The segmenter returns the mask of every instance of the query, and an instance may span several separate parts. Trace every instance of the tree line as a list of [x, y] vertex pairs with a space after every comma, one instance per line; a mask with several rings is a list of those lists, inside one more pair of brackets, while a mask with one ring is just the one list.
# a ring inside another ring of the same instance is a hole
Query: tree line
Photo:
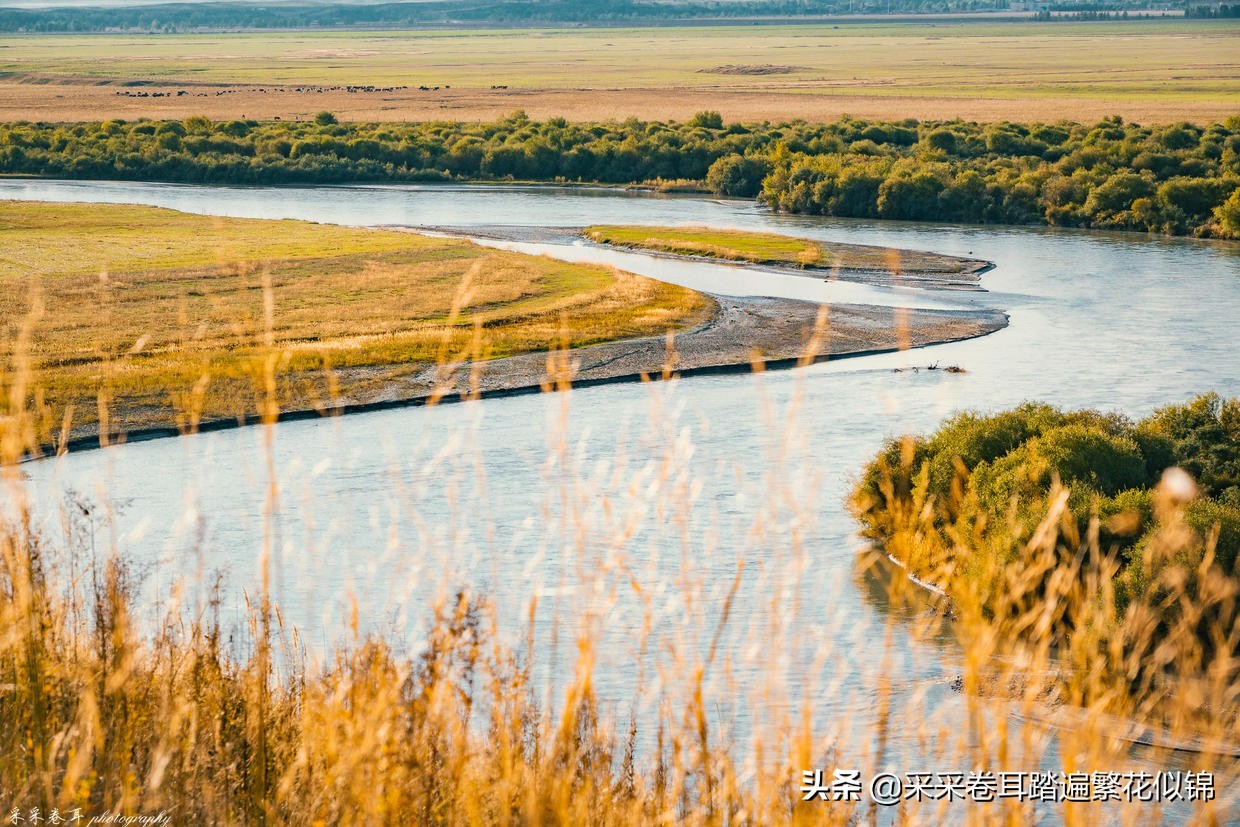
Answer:
[[[703, 20], [755, 20], [824, 17], [843, 14], [904, 14], [989, 11], [1007, 11], [1011, 5], [1005, 0], [468, 0], [423, 0], [419, 2], [353, 3], [294, 3], [260, 4], [245, 2], [158, 3], [149, 5], [98, 7], [0, 8], [0, 32], [96, 32], [119, 31], [168, 32], [231, 29], [339, 28], [483, 25], [634, 24]], [[1102, 0], [1071, 4], [1093, 10], [1147, 9], [1148, 0]]]
[[1232, 4], [1221, 3], [1215, 6], [1189, 6], [1185, 12], [1185, 17], [1199, 19], [1215, 19], [1236, 18], [1240, 17], [1240, 3]]
[[490, 123], [340, 123], [326, 111], [311, 121], [210, 120], [206, 118], [54, 124], [20, 122], [0, 125], [0, 174], [71, 178], [245, 184], [507, 180], [623, 184], [687, 182], [726, 196], [755, 197], [776, 210], [805, 214], [974, 223], [1034, 223], [1240, 238], [1240, 115], [1203, 126], [1185, 123], [1143, 127], [1113, 115], [1092, 124], [937, 121], [867, 121], [846, 116], [834, 122], [726, 123], [717, 112], [701, 112], [685, 122], [628, 120], [590, 123], [554, 118], [536, 122], [520, 112]]

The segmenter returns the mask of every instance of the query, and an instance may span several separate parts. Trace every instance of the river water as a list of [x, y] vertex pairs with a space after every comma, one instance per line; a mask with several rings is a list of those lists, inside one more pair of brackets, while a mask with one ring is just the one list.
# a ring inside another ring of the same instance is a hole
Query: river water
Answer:
[[[854, 738], [872, 719], [879, 673], [893, 677], [896, 702], [951, 716], [958, 655], [949, 637], [914, 634], [918, 609], [893, 609], [874, 576], [858, 572], [855, 527], [843, 504], [851, 481], [886, 436], [929, 429], [961, 409], [998, 410], [1033, 398], [1066, 407], [1097, 407], [1137, 416], [1205, 390], [1240, 396], [1240, 244], [1034, 228], [967, 227], [778, 216], [745, 202], [580, 189], [422, 186], [247, 188], [0, 180], [0, 198], [138, 203], [217, 215], [446, 229], [531, 252], [599, 261], [714, 292], [935, 307], [1000, 307], [1010, 314], [1010, 327], [979, 339], [909, 352], [830, 362], [795, 371], [599, 387], [547, 395], [280, 424], [269, 436], [280, 493], [267, 501], [266, 432], [250, 428], [88, 452], [28, 465], [29, 484], [52, 531], [67, 490], [115, 510], [115, 520], [99, 536], [140, 562], [153, 597], [187, 576], [186, 605], [201, 605], [209, 573], [223, 571], [225, 612], [241, 619], [244, 589], [254, 592], [265, 537], [271, 543], [274, 591], [285, 624], [316, 652], [360, 629], [416, 640], [434, 595], [466, 586], [494, 601], [501, 635], [517, 640], [533, 616], [538, 660], [551, 696], [576, 655], [573, 635], [593, 623], [600, 689], [619, 715], [644, 704], [715, 637], [725, 603], [729, 608], [708, 684], [719, 725], [741, 730], [783, 710], [811, 707], [817, 730]], [[887, 245], [985, 258], [998, 266], [982, 278], [987, 292], [955, 293], [883, 288], [600, 250], [576, 241], [569, 229], [594, 223], [691, 224], [781, 232], [824, 240]], [[912, 721], [893, 732], [893, 749], [914, 772], [929, 758]], [[924, 370], [931, 363], [961, 365], [963, 375]]]

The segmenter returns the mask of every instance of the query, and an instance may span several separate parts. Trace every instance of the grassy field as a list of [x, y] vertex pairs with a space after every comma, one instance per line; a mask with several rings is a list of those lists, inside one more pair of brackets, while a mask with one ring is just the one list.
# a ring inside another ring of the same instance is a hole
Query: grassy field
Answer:
[[[1216, 119], [1240, 111], [1240, 22], [1167, 20], [1055, 24], [966, 22], [586, 30], [267, 33], [160, 35], [14, 36], [0, 39], [0, 119], [85, 120], [115, 116], [297, 118], [326, 108], [353, 120], [489, 119], [521, 107], [533, 116], [686, 118], [699, 109], [717, 109], [730, 119], [833, 118], [844, 112], [863, 117], [1053, 120], [1116, 113], [1145, 122]], [[411, 88], [389, 91], [312, 90], [344, 84]], [[171, 97], [133, 98], [116, 92], [172, 90]]]
[[[103, 415], [122, 427], [173, 423], [188, 427], [198, 418], [232, 417], [257, 412], [267, 365], [278, 359], [281, 406], [303, 408], [329, 403], [334, 394], [358, 399], [432, 363], [472, 356], [491, 357], [663, 332], [702, 320], [711, 312], [711, 301], [692, 291], [627, 274], [482, 248], [462, 241], [304, 223], [211, 218], [145, 207], [0, 202], [0, 326], [5, 342], [5, 367], [19, 367], [27, 354], [35, 371], [34, 388], [17, 395], [39, 403], [44, 437], [69, 419], [75, 429], [93, 428]], [[112, 402], [106, 411], [95, 403], [99, 394]]]
[[891, 272], [912, 270], [925, 273], [961, 273], [979, 266], [981, 262], [940, 254], [881, 247], [840, 243], [826, 243], [774, 234], [686, 227], [614, 226], [591, 226], [584, 231], [586, 236], [599, 243], [675, 254], [697, 256], [770, 265], [778, 265], [827, 270], [881, 270]]

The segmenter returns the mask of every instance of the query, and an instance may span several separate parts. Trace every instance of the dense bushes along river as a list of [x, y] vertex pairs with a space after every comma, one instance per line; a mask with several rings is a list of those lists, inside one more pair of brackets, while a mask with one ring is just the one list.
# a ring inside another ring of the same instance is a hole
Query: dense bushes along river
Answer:
[[341, 124], [327, 112], [310, 122], [212, 121], [207, 119], [69, 124], [14, 123], [0, 126], [0, 173], [68, 178], [217, 183], [325, 183], [355, 181], [510, 180], [628, 184], [658, 181], [700, 182], [718, 194], [760, 198], [774, 209], [798, 213], [982, 223], [1037, 223], [1240, 237], [1240, 115], [1204, 127], [1184, 123], [1146, 128], [1111, 117], [1092, 125], [940, 122], [870, 122], [845, 117], [832, 123], [725, 124], [717, 113], [703, 111], [685, 123], [642, 122], [570, 123], [560, 118], [534, 122], [519, 112], [493, 123]]
[[[1206, 627], [1205, 620], [1221, 622], [1220, 610], [1240, 623], [1240, 573], [1240, 400], [1206, 394], [1184, 404], [1166, 407], [1135, 423], [1120, 415], [1089, 410], [1068, 412], [1033, 402], [995, 415], [958, 414], [930, 436], [890, 440], [866, 469], [852, 496], [852, 507], [868, 535], [914, 573], [956, 595], [980, 596], [990, 612], [1010, 611], [1013, 605], [1064, 585], [1051, 581], [1082, 582], [1091, 570], [1102, 584], [1087, 599], [1107, 609], [1107, 625], [1143, 606], [1136, 619], [1142, 634], [1182, 620], [1203, 651], [1240, 651], [1234, 628]], [[1080, 619], [1050, 613], [1039, 628], [1042, 634], [1079, 632]], [[1186, 599], [1216, 603], [1188, 608], [1171, 594], [1180, 589]]]

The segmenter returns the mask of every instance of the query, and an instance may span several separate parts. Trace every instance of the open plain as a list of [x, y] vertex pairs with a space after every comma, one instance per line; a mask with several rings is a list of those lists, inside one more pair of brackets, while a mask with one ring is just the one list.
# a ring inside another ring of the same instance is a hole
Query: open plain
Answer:
[[1143, 123], [1221, 119], [1240, 110], [1240, 23], [1231, 21], [1144, 20], [1121, 22], [1009, 22], [859, 23], [682, 28], [468, 31], [288, 32], [137, 35], [28, 35], [0, 38], [0, 120], [70, 121], [205, 116], [215, 118], [304, 119], [326, 109], [349, 121], [489, 120], [521, 108], [535, 118], [600, 119], [686, 119], [701, 109], [718, 110], [729, 120], [833, 119], [845, 113], [864, 118], [1052, 121], [1064, 118], [1088, 121], [1110, 113]]

